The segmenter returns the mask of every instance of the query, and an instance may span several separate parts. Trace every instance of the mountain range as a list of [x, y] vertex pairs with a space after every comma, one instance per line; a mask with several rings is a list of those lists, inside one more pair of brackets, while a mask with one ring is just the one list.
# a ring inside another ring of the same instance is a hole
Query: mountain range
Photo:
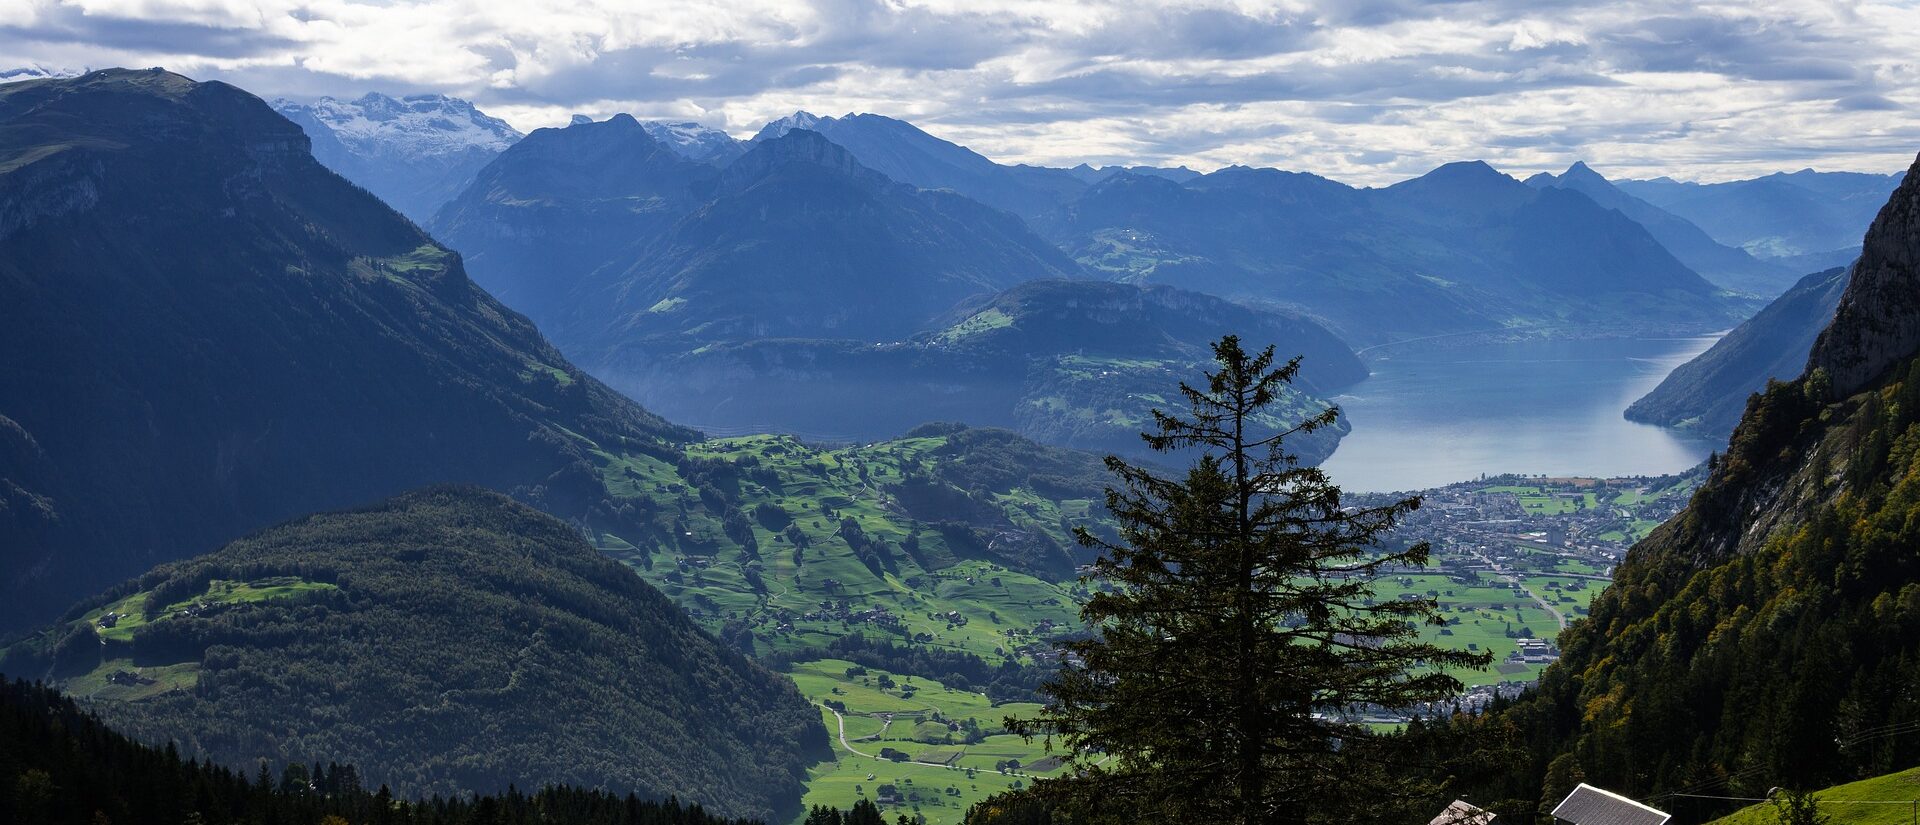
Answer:
[[1577, 162], [1558, 176], [1541, 172], [1524, 181], [1535, 187], [1556, 187], [1580, 192], [1604, 208], [1616, 210], [1642, 226], [1671, 253], [1695, 272], [1724, 288], [1766, 297], [1778, 296], [1802, 274], [1786, 264], [1757, 260], [1745, 250], [1716, 242], [1692, 222], [1626, 193], [1582, 162]]
[[[1140, 453], [1137, 432], [1153, 404], [1166, 402], [1157, 385], [1207, 359], [1205, 345], [1236, 321], [1264, 342], [1309, 357], [1307, 371], [1324, 391], [1346, 386], [1365, 375], [1347, 347], [1311, 320], [1236, 307], [1205, 296], [1087, 281], [1081, 268], [1017, 218], [946, 190], [906, 186], [866, 166], [840, 145], [807, 128], [763, 133], [745, 154], [718, 169], [677, 158], [631, 119], [539, 131], [482, 171], [475, 186], [443, 211], [435, 231], [464, 250], [479, 283], [528, 312], [571, 356], [630, 395], [674, 418], [723, 432], [774, 430], [836, 440], [875, 440], [936, 419], [1009, 427], [1051, 443]], [[948, 328], [965, 323], [998, 294], [1008, 295], [988, 318], [1024, 335], [994, 335], [964, 342]], [[1328, 429], [1304, 453], [1316, 460], [1331, 452], [1340, 430]], [[1326, 406], [1306, 389], [1289, 408], [1302, 414]], [[1044, 290], [1002, 293], [1036, 281], [1052, 283]], [[1111, 332], [1128, 322], [1140, 324], [1122, 337]]]
[[1720, 243], [1744, 249], [1764, 260], [1771, 259], [1803, 273], [1849, 264], [1857, 254], [1865, 228], [1902, 178], [1901, 174], [1882, 175], [1844, 172], [1818, 172], [1807, 169], [1791, 173], [1777, 173], [1757, 178], [1717, 183], [1678, 182], [1668, 178], [1617, 181], [1619, 189], [1694, 223]]
[[1669, 328], [1703, 331], [1721, 328], [1742, 316], [1741, 306], [1677, 260], [1637, 223], [1575, 191], [1530, 187], [1479, 162], [1447, 164], [1422, 177], [1381, 189], [1357, 189], [1311, 174], [1233, 167], [1179, 183], [1156, 176], [1124, 174], [1111, 177], [1037, 223], [1042, 231], [1090, 269], [1110, 279], [1172, 285], [1245, 301], [1283, 305], [1322, 319], [1355, 346], [1461, 334]]
[[505, 149], [520, 140], [522, 135], [502, 120], [483, 114], [468, 101], [437, 95], [413, 95], [397, 99], [375, 92], [353, 100], [322, 97], [308, 104], [280, 98], [272, 102], [274, 109], [300, 126], [310, 139], [314, 157], [327, 167], [362, 186], [417, 223], [424, 225], [439, 206], [467, 187], [474, 173]]

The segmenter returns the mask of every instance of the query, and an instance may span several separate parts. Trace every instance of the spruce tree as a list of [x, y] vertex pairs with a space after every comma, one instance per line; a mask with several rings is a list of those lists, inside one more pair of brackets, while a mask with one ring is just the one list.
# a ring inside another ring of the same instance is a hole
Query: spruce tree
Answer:
[[1230, 335], [1213, 346], [1217, 364], [1202, 388], [1180, 385], [1190, 411], [1182, 417], [1155, 410], [1155, 432], [1142, 434], [1151, 449], [1193, 462], [1183, 477], [1166, 477], [1111, 456], [1106, 464], [1120, 482], [1106, 497], [1120, 530], [1113, 541], [1080, 530], [1079, 541], [1103, 553], [1090, 576], [1116, 586], [1087, 600], [1081, 613], [1092, 635], [1066, 645], [1067, 663], [1043, 689], [1049, 700], [1037, 717], [1007, 720], [1015, 732], [1044, 736], [1068, 763], [1060, 778], [1039, 782], [1031, 792], [1079, 825], [1108, 822], [1286, 823], [1363, 821], [1405, 787], [1394, 761], [1409, 756], [1396, 736], [1374, 734], [1345, 714], [1370, 706], [1398, 709], [1455, 696], [1462, 687], [1447, 669], [1486, 666], [1491, 656], [1451, 650], [1419, 641], [1419, 626], [1445, 623], [1432, 600], [1374, 600], [1373, 580], [1383, 572], [1425, 565], [1430, 549], [1424, 542], [1388, 549], [1380, 541], [1420, 500], [1352, 509], [1326, 474], [1284, 451], [1285, 438], [1334, 425], [1339, 411], [1332, 407], [1291, 427], [1278, 425], [1274, 409], [1299, 371], [1299, 358], [1275, 368], [1272, 347], [1253, 356]]

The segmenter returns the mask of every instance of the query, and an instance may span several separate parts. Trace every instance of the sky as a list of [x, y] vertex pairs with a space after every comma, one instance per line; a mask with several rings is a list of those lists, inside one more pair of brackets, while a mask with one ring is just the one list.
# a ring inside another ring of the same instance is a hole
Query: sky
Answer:
[[1584, 160], [1607, 176], [1723, 180], [1804, 168], [1889, 172], [1906, 168], [1920, 149], [1920, 0], [1714, 2], [1710, 0], [1519, 0], [1287, 2], [896, 0], [0, 0], [0, 67], [33, 66], [56, 71], [159, 65], [196, 78], [226, 80], [267, 98], [432, 93], [466, 98], [523, 130], [566, 123], [572, 113], [697, 121], [745, 137], [769, 120], [801, 108], [824, 116], [867, 111], [899, 117], [1002, 162], [1185, 165], [1204, 171], [1239, 163], [1311, 171], [1359, 185], [1391, 183], [1455, 160], [1482, 159], [1518, 177]]

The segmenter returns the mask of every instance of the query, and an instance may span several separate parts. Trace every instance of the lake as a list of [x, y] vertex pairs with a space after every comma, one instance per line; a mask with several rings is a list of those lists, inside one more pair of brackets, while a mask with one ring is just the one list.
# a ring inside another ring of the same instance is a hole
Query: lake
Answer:
[[1410, 344], [1369, 357], [1372, 376], [1331, 399], [1342, 407], [1354, 429], [1322, 467], [1346, 490], [1373, 492], [1424, 489], [1493, 474], [1510, 473], [1611, 477], [1673, 473], [1692, 467], [1725, 444], [1625, 420], [1620, 413], [1678, 366], [1711, 346], [1719, 335], [1690, 338], [1535, 341], [1424, 349]]

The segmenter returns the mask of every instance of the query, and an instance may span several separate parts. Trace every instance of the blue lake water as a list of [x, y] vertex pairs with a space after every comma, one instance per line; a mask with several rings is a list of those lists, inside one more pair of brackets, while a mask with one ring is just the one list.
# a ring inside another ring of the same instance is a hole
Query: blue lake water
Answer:
[[1724, 444], [1624, 419], [1620, 413], [1678, 366], [1708, 348], [1719, 336], [1689, 338], [1541, 341], [1421, 349], [1417, 343], [1369, 357], [1372, 376], [1335, 397], [1354, 429], [1322, 467], [1345, 489], [1371, 492], [1423, 489], [1498, 473], [1595, 476], [1654, 475], [1680, 471], [1693, 466]]

